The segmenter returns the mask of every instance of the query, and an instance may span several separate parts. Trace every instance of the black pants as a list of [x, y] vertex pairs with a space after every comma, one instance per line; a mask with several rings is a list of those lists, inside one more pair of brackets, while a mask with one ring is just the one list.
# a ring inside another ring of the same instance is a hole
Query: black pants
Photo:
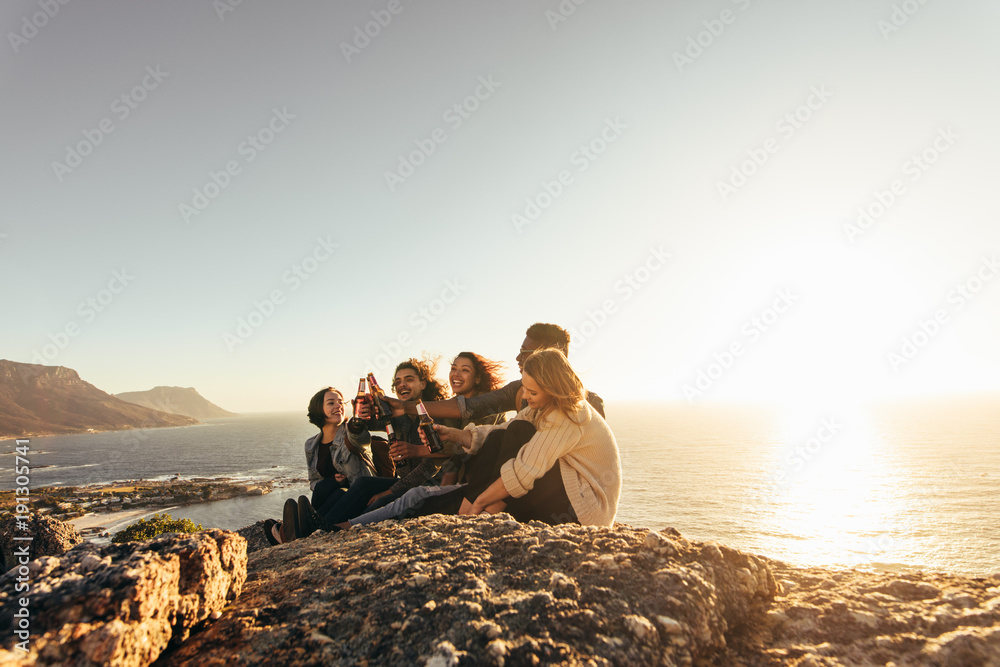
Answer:
[[352, 484], [346, 493], [331, 506], [326, 507], [324, 512], [317, 509], [328, 522], [333, 524], [345, 522], [358, 516], [368, 511], [382, 506], [385, 502], [373, 504], [370, 508], [367, 504], [371, 497], [392, 487], [398, 480], [394, 478], [370, 477], [359, 477]]
[[[472, 502], [500, 477], [500, 469], [507, 461], [516, 457], [522, 446], [528, 442], [535, 433], [535, 428], [527, 421], [515, 420], [504, 429], [497, 429], [489, 434], [477, 455], [467, 465], [469, 484], [463, 489], [465, 498]], [[505, 511], [521, 522], [536, 520], [553, 525], [562, 523], [579, 522], [566, 493], [558, 462], [541, 477], [536, 480], [532, 488], [526, 495], [519, 498], [510, 497], [505, 500], [507, 504]]]
[[311, 501], [312, 506], [323, 516], [345, 495], [346, 491], [337, 480], [329, 478], [324, 478], [317, 483], [313, 490]]

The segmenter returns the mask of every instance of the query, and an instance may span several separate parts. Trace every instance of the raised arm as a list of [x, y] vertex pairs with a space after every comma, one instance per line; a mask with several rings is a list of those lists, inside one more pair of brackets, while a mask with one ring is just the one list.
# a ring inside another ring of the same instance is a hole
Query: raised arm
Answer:
[[[433, 418], [443, 419], [448, 418], [459, 419], [461, 414], [457, 398], [453, 398], [442, 401], [436, 401], [424, 402], [425, 407], [428, 409], [428, 414]], [[396, 398], [386, 397], [385, 399], [392, 409], [392, 416], [397, 417], [405, 415], [415, 416], [417, 414], [416, 409], [416, 402], [410, 401], [403, 401]]]

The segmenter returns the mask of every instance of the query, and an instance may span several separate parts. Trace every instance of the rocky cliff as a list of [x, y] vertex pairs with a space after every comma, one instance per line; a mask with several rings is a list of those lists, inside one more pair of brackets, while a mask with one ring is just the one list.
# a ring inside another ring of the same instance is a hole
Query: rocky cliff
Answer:
[[[212, 530], [197, 536], [162, 537], [149, 544], [87, 552], [78, 546], [60, 559], [34, 561], [33, 623], [39, 623], [33, 655], [15, 654], [10, 628], [12, 573], [0, 578], [0, 664], [97, 664], [230, 665], [691, 665], [746, 666], [919, 665], [983, 667], [1000, 665], [1000, 576], [973, 578], [926, 574], [898, 575], [796, 568], [714, 544], [693, 542], [670, 530], [658, 533], [622, 525], [610, 529], [518, 523], [506, 515], [474, 517], [433, 516], [313, 536], [271, 549], [255, 539], [249, 561], [242, 560], [247, 542], [237, 535]], [[177, 557], [177, 580], [165, 564]], [[259, 526], [240, 531], [255, 537]], [[245, 586], [238, 570], [246, 562]], [[242, 588], [241, 597], [220, 606]]]
[[89, 430], [100, 431], [187, 425], [199, 423], [196, 419], [142, 407], [119, 399], [82, 380], [75, 370], [59, 366], [45, 366], [0, 360], [0, 439], [30, 436], [85, 432]]
[[159, 386], [150, 390], [115, 394], [117, 398], [134, 404], [169, 413], [187, 416], [197, 419], [207, 419], [236, 416], [238, 415], [223, 409], [204, 398], [193, 388]]

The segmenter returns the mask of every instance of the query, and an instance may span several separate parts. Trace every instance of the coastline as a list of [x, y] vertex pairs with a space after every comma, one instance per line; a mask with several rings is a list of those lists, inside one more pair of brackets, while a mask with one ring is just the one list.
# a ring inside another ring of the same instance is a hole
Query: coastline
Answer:
[[131, 510], [126, 510], [110, 513], [90, 513], [66, 521], [66, 523], [72, 525], [78, 529], [86, 540], [91, 540], [105, 535], [109, 537], [127, 525], [152, 515], [170, 511], [180, 506], [158, 508], [146, 508]]
[[[133, 480], [80, 487], [45, 487], [35, 491], [33, 501], [42, 509], [40, 513], [74, 526], [89, 540], [107, 537], [137, 520], [154, 514], [167, 513], [179, 508], [192, 507], [218, 501], [253, 499], [268, 496], [273, 490], [291, 487], [303, 481], [298, 479], [258, 480], [235, 480], [230, 477], [206, 478], [197, 477], [188, 479], [154, 480]], [[0, 511], [11, 511], [15, 502], [13, 491], [0, 492]]]
[[164, 424], [120, 425], [109, 427], [87, 428], [82, 427], [71, 430], [28, 432], [20, 432], [12, 434], [0, 433], [0, 443], [10, 442], [39, 437], [46, 437], [93, 434], [98, 433], [108, 433], [152, 429], [186, 428], [188, 427], [204, 425], [205, 422], [199, 420], [189, 424]]

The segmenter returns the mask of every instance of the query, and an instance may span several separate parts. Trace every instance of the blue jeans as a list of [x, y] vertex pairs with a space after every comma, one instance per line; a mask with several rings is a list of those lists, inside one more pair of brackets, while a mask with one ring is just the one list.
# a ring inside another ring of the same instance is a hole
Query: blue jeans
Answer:
[[397, 517], [405, 511], [420, 505], [428, 498], [451, 492], [462, 487], [464, 485], [452, 485], [450, 486], [421, 486], [411, 489], [391, 502], [377, 509], [371, 510], [357, 517], [350, 520], [351, 525], [365, 525]]

